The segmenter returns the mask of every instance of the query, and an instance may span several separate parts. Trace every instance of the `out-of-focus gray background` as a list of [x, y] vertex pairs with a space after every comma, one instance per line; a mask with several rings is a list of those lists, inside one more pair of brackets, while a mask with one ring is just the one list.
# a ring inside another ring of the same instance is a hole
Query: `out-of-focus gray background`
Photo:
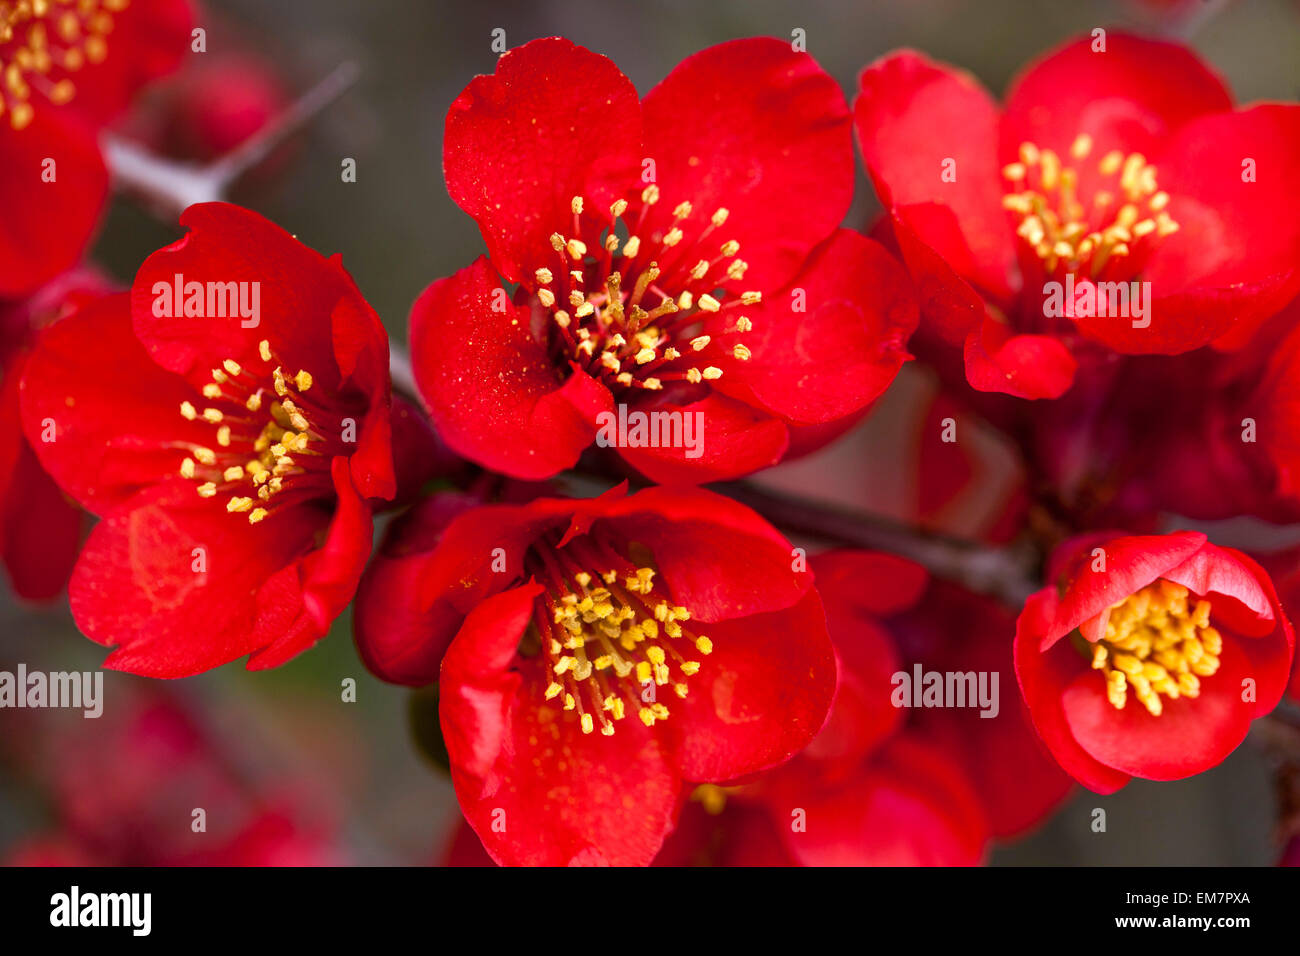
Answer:
[[[400, 0], [207, 0], [206, 10], [224, 26], [223, 36], [271, 60], [291, 92], [303, 91], [345, 59], [360, 64], [360, 82], [298, 138], [291, 163], [277, 176], [233, 195], [325, 253], [338, 252], [397, 343], [405, 340], [408, 305], [429, 282], [466, 264], [482, 251], [478, 231], [446, 195], [441, 172], [441, 130], [447, 107], [473, 75], [493, 71], [492, 30], [503, 28], [510, 46], [557, 33], [613, 58], [644, 93], [686, 55], [730, 38], [806, 31], [809, 52], [852, 94], [859, 69], [888, 50], [907, 45], [969, 69], [997, 93], [1030, 57], [1094, 26], [1128, 23], [1153, 31], [1177, 30], [1148, 7], [1127, 3], [1015, 0], [799, 0], [550, 0], [544, 3]], [[345, 809], [344, 838], [352, 858], [363, 863], [433, 861], [456, 812], [449, 784], [429, 768], [415, 750], [407, 724], [408, 692], [371, 680], [357, 660], [346, 617], [322, 645], [272, 673], [247, 673], [238, 663], [176, 686], [177, 695], [207, 702], [204, 711], [254, 765], [307, 764], [323, 788], [333, 788]], [[1212, 773], [1176, 784], [1135, 783], [1112, 798], [1079, 795], [1044, 830], [997, 854], [997, 861], [1034, 864], [1256, 864], [1272, 862], [1273, 801], [1265, 759], [1248, 745]], [[1287, 0], [1192, 1], [1190, 21], [1215, 11], [1190, 42], [1223, 73], [1241, 100], [1295, 99], [1300, 92], [1300, 4]], [[24, 660], [31, 669], [95, 669], [104, 652], [78, 635], [64, 606], [33, 611], [0, 597], [0, 665]], [[125, 281], [146, 255], [178, 234], [128, 201], [114, 204], [96, 257]], [[899, 477], [871, 457], [871, 424], [833, 454], [794, 466], [793, 484], [824, 480], [829, 486], [875, 481], [886, 491]], [[50, 810], [18, 780], [0, 776], [0, 849], [43, 826]], [[107, 672], [108, 708], [141, 679]], [[865, 222], [874, 202], [862, 178], [850, 226]], [[357, 703], [341, 703], [339, 686], [349, 676], [360, 683]], [[1108, 833], [1090, 831], [1092, 808], [1107, 808]], [[357, 182], [340, 182], [340, 161], [356, 158]], [[885, 418], [906, 399], [891, 393], [879, 414]]]

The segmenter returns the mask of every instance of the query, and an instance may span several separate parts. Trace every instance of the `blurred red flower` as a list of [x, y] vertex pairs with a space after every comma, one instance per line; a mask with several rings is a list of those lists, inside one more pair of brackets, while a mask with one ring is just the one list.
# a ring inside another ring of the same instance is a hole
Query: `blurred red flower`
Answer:
[[[351, 599], [371, 546], [372, 524], [368, 499], [389, 500], [397, 493], [391, 438], [387, 337], [382, 326], [336, 258], [327, 260], [255, 213], [222, 203], [193, 206], [181, 217], [189, 235], [145, 260], [131, 293], [94, 302], [44, 332], [26, 363], [22, 387], [23, 426], [43, 465], [65, 490], [102, 519], [91, 534], [69, 583], [72, 611], [83, 634], [115, 649], [105, 666], [150, 676], [177, 677], [203, 671], [250, 653], [249, 668], [277, 666], [316, 642]], [[183, 282], [186, 287], [242, 287], [260, 300], [253, 323], [237, 312], [158, 315], [157, 301]], [[56, 441], [40, 440], [52, 422]]]
[[[832, 550], [811, 560], [840, 664], [840, 682], [830, 720], [819, 736], [789, 763], [759, 777], [728, 800], [764, 805], [789, 858], [804, 865], [976, 865], [985, 859], [990, 839], [1015, 837], [1042, 821], [1066, 797], [1071, 783], [1044, 752], [1019, 701], [1002, 700], [1000, 688], [1014, 685], [1011, 655], [1014, 621], [995, 601], [931, 579], [920, 565], [887, 554]], [[977, 706], [899, 707], [897, 674], [912, 676], [917, 665], [927, 672], [970, 674], [995, 690], [985, 717]], [[794, 826], [801, 812], [805, 825]]]
[[[853, 422], [887, 387], [903, 362], [918, 317], [906, 274], [880, 245], [840, 226], [851, 200], [854, 178], [849, 114], [838, 85], [807, 55], [776, 39], [741, 39], [695, 53], [639, 102], [633, 83], [606, 58], [558, 38], [536, 40], [500, 57], [495, 75], [476, 78], [450, 107], [445, 130], [444, 169], [451, 197], [478, 222], [490, 255], [427, 288], [410, 317], [415, 377], [438, 430], [455, 450], [487, 467], [521, 478], [545, 478], [573, 465], [597, 435], [597, 417], [621, 404], [636, 410], [696, 414], [703, 420], [703, 446], [693, 455], [678, 447], [619, 447], [623, 460], [656, 482], [693, 482], [740, 476], [827, 441]], [[510, 302], [501, 281], [519, 285]]]
[[1048, 572], [1049, 586], [1031, 596], [1018, 620], [1015, 651], [1017, 678], [1038, 732], [1062, 767], [1086, 787], [1100, 793], [1114, 792], [1135, 776], [1155, 780], [1182, 779], [1216, 766], [1244, 740], [1252, 720], [1273, 710], [1286, 688], [1294, 655], [1294, 636], [1267, 573], [1245, 554], [1208, 543], [1204, 534], [1184, 531], [1160, 536], [1126, 537], [1102, 533], [1072, 539], [1055, 551]]
[[[1056, 398], [1070, 388], [1080, 359], [1105, 361], [1109, 352], [1178, 354], [1209, 344], [1236, 349], [1300, 290], [1300, 219], [1292, 186], [1300, 172], [1300, 105], [1269, 103], [1235, 111], [1224, 84], [1187, 47], [1111, 31], [1072, 42], [1035, 63], [1014, 83], [1002, 108], [969, 76], [910, 51], [892, 54], [864, 69], [855, 106], [857, 134], [868, 170], [888, 213], [896, 246], [920, 288], [924, 332], [943, 344], [963, 347], [966, 378], [973, 388], [1028, 398]], [[1047, 302], [1069, 279], [1079, 293], [1096, 295], [1102, 283], [1150, 282], [1151, 297], [1143, 317], [1052, 312]]]
[[[338, 864], [344, 862], [335, 842], [337, 808], [315, 782], [281, 770], [270, 776], [252, 776], [231, 759], [232, 753], [174, 700], [148, 692], [117, 699], [100, 720], [28, 727], [23, 741], [8, 741], [20, 771], [50, 797], [52, 827], [9, 846], [2, 863], [12, 866], [293, 866]], [[203, 809], [203, 828], [195, 829], [195, 809]]]
[[[424, 660], [432, 681], [440, 657], [440, 718], [461, 809], [496, 861], [507, 864], [648, 864], [673, 826], [683, 782], [724, 782], [780, 763], [805, 746], [826, 720], [835, 684], [835, 660], [810, 572], [797, 570], [789, 543], [752, 511], [728, 499], [699, 489], [652, 488], [627, 497], [621, 488], [591, 500], [540, 498], [527, 504], [481, 506], [451, 519], [431, 551], [409, 553], [401, 570], [410, 587], [364, 591], [356, 616], [359, 643], [366, 661]], [[368, 573], [383, 574], [396, 567], [389, 561]], [[387, 598], [367, 604], [366, 593]]]
[[25, 296], [77, 263], [92, 237], [107, 197], [109, 176], [98, 146], [99, 131], [126, 108], [135, 92], [147, 82], [176, 68], [187, 47], [194, 13], [188, 0], [87, 0], [77, 3], [15, 0], [0, 7], [0, 64], [5, 64], [4, 84], [0, 86], [0, 207], [6, 211], [0, 222], [0, 297]]

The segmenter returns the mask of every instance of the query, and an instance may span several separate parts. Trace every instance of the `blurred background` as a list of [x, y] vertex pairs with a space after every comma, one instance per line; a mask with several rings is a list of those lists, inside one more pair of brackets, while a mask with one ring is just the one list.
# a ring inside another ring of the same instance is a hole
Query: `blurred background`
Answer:
[[[966, 68], [999, 94], [1029, 58], [1095, 26], [1127, 24], [1151, 33], [1186, 37], [1223, 74], [1242, 102], [1300, 96], [1300, 5], [1289, 0], [1154, 2], [867, 0], [566, 0], [460, 3], [437, 0], [204, 0], [209, 51], [185, 70], [237, 64], [208, 76], [197, 101], [211, 108], [231, 104], [221, 143], [198, 142], [183, 129], [170, 131], [194, 156], [234, 142], [343, 62], [358, 64], [359, 81], [299, 134], [239, 182], [230, 198], [266, 215], [324, 254], [338, 252], [397, 343], [405, 343], [408, 306], [428, 283], [465, 265], [482, 251], [477, 229], [446, 195], [441, 170], [441, 131], [447, 107], [472, 76], [494, 70], [493, 30], [503, 29], [509, 46], [558, 33], [611, 57], [644, 93], [688, 54], [730, 38], [806, 31], [808, 51], [852, 94], [859, 69], [887, 51], [906, 45]], [[105, 671], [105, 716], [94, 721], [70, 711], [0, 711], [0, 860], [110, 862], [327, 862], [425, 864], [438, 861], [458, 815], [449, 782], [417, 744], [411, 725], [428, 728], [436, 702], [370, 678], [357, 659], [346, 614], [320, 646], [273, 672], [248, 673], [237, 663], [197, 678], [166, 684]], [[994, 853], [995, 864], [1269, 864], [1277, 858], [1269, 764], [1259, 749], [1246, 745], [1213, 772], [1174, 784], [1135, 783], [1108, 799], [1080, 793], [1040, 831]], [[901, 517], [908, 513], [916, 484], [895, 452], [915, 424], [917, 401], [931, 387], [924, 372], [909, 368], [863, 426], [827, 451], [764, 476], [774, 485]], [[106, 653], [77, 634], [63, 600], [46, 609], [22, 606], [0, 596], [0, 670], [92, 670]], [[145, 256], [180, 234], [131, 200], [119, 199], [112, 207], [94, 258], [125, 283]], [[1014, 469], [992, 435], [979, 437], [994, 467], [987, 486], [950, 521], [976, 531]], [[876, 206], [862, 178], [849, 225], [867, 225]], [[1091, 832], [1094, 807], [1107, 810], [1107, 833]], [[343, 159], [356, 159], [356, 183], [341, 182]], [[190, 825], [198, 807], [206, 812], [207, 832], [195, 835]], [[344, 700], [343, 682], [356, 681], [355, 701]]]

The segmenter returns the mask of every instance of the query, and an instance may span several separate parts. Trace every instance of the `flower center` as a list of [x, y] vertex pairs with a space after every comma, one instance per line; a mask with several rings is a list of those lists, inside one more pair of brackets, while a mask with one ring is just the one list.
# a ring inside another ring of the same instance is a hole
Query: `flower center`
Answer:
[[[559, 700], [563, 710], [576, 712], [583, 733], [592, 733], [598, 723], [603, 735], [613, 736], [616, 723], [632, 711], [648, 727], [669, 717], [669, 708], [657, 699], [662, 688], [680, 698], [688, 696], [687, 678], [699, 672], [700, 662], [692, 658], [712, 653], [712, 641], [689, 628], [690, 611], [671, 603], [655, 585], [655, 568], [635, 565], [608, 545], [587, 535], [571, 541], [562, 548], [540, 547], [529, 553], [529, 572], [547, 589], [535, 602], [533, 622], [520, 650], [544, 664], [547, 680], [545, 700]], [[597, 574], [587, 568], [604, 568]]]
[[107, 56], [107, 38], [114, 26], [114, 16], [127, 8], [130, 0], [0, 0], [0, 117], [6, 117], [13, 130], [24, 129], [34, 118], [34, 109], [30, 101], [34, 92], [57, 106], [70, 102], [76, 91], [71, 76], [87, 63], [98, 64]]
[[189, 401], [182, 402], [180, 412], [189, 421], [204, 420], [215, 428], [215, 448], [183, 443], [188, 453], [180, 465], [180, 475], [199, 482], [197, 492], [204, 499], [227, 494], [226, 511], [246, 515], [253, 525], [267, 518], [276, 507], [303, 498], [332, 492], [327, 448], [331, 443], [321, 425], [336, 423], [337, 415], [304, 397], [314, 383], [311, 374], [301, 369], [292, 378], [285, 375], [267, 340], [259, 342], [259, 367], [250, 369], [228, 358], [212, 374], [212, 382], [203, 386], [202, 394], [211, 404], [201, 410]]
[[1174, 701], [1181, 696], [1194, 698], [1200, 695], [1200, 678], [1213, 675], [1219, 669], [1223, 637], [1209, 624], [1210, 602], [1199, 598], [1189, 608], [1189, 591], [1186, 587], [1161, 579], [1111, 607], [1104, 637], [1091, 647], [1092, 667], [1104, 672], [1109, 702], [1119, 710], [1125, 706], [1129, 686], [1153, 717], [1162, 714], [1162, 695]]
[[[709, 238], [727, 222], [728, 209], [718, 208], [700, 234], [690, 239], [682, 227], [694, 209], [689, 201], [676, 205], [668, 231], [641, 237], [648, 213], [660, 200], [659, 188], [653, 184], [644, 188], [635, 220], [623, 220], [630, 204], [620, 199], [610, 207], [611, 224], [597, 226], [580, 196], [572, 199], [573, 236], [594, 236], [599, 248], [594, 252], [585, 241], [555, 233], [549, 238], [558, 258], [558, 271], [542, 268], [535, 272], [537, 298], [550, 315], [549, 346], [555, 361], [572, 361], [611, 388], [656, 391], [678, 382], [696, 385], [721, 378], [723, 371], [708, 359], [727, 353], [739, 361], [747, 361], [751, 354], [739, 337], [753, 328], [749, 318], [736, 312], [734, 321], [717, 322], [729, 312], [760, 303], [761, 292], [751, 291], [729, 296], [721, 284], [742, 279], [749, 265], [738, 257], [739, 243], [732, 239], [721, 243], [713, 253]], [[619, 224], [624, 221], [629, 235], [625, 241], [619, 238]]]
[[[1049, 149], [1040, 150], [1033, 142], [1024, 142], [1019, 148], [1019, 161], [1008, 164], [1002, 171], [1009, 189], [1002, 205], [1020, 218], [1016, 232], [1044, 264], [1047, 274], [1063, 271], [1097, 278], [1107, 263], [1129, 256], [1135, 272], [1153, 245], [1152, 236], [1162, 237], [1176, 232], [1179, 227], [1166, 210], [1170, 197], [1158, 187], [1155, 169], [1140, 152], [1126, 155], [1115, 149], [1101, 158], [1096, 167], [1100, 178], [1087, 204], [1080, 195], [1080, 172]], [[1085, 133], [1078, 136], [1070, 149], [1071, 159], [1082, 164], [1092, 150], [1092, 139]]]

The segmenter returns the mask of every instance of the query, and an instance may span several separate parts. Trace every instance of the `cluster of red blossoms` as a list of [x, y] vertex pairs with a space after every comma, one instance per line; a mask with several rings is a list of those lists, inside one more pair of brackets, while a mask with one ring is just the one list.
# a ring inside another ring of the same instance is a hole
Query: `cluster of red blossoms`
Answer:
[[[691, 55], [642, 98], [611, 60], [557, 37], [524, 44], [466, 87], [446, 115], [443, 166], [450, 196], [481, 228], [486, 254], [418, 295], [410, 318], [414, 400], [393, 393], [386, 330], [344, 268], [250, 211], [220, 203], [190, 207], [184, 237], [145, 260], [127, 293], [82, 278], [47, 284], [78, 262], [104, 189], [40, 210], [48, 237], [21, 216], [0, 228], [0, 316], [16, 316], [0, 443], [7, 468], [5, 552], [62, 508], [62, 537], [78, 540], [80, 515], [57, 495], [23, 490], [49, 480], [99, 521], [81, 546], [68, 585], [72, 613], [85, 636], [113, 649], [106, 666], [155, 677], [182, 678], [247, 656], [250, 669], [279, 666], [323, 638], [350, 603], [360, 658], [386, 682], [437, 689], [441, 739], [464, 821], [449, 860], [509, 864], [972, 864], [1049, 816], [1077, 783], [1106, 794], [1134, 778], [1177, 780], [1217, 766], [1281, 700], [1292, 677], [1295, 638], [1268, 572], [1299, 574], [1289, 555], [1249, 555], [1178, 524], [1241, 515], [1286, 523], [1300, 511], [1300, 227], [1300, 105], [1235, 106], [1223, 83], [1185, 47], [1102, 30], [1046, 56], [1017, 79], [1001, 107], [966, 74], [905, 51], [864, 69], [854, 105], [809, 54], [775, 39], [740, 39]], [[1016, 611], [898, 556], [860, 549], [808, 550], [755, 510], [703, 484], [738, 479], [826, 446], [862, 420], [915, 353], [935, 371], [945, 408], [1013, 438], [1021, 484], [995, 534], [1040, 554], [1045, 586]], [[104, 55], [97, 16], [156, 30], [176, 25], [162, 0], [63, 5], [83, 19], [55, 44], [62, 5], [0, 2], [0, 60], [19, 69], [1, 97], [0, 163], [23, 171], [65, 127], [69, 76], [141, 41], [115, 29]], [[863, 232], [843, 226], [854, 197], [854, 137], [884, 212]], [[121, 93], [166, 66], [154, 51], [104, 87]], [[398, 510], [372, 558], [375, 514]], [[575, 498], [572, 471], [600, 493]], [[38, 191], [0, 176], [28, 204]]]

